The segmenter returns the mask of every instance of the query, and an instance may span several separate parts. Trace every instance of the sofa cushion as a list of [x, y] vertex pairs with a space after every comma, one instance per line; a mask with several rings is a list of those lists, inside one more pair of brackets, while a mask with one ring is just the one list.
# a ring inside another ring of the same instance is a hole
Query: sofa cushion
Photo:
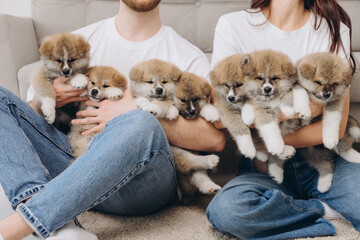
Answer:
[[17, 76], [18, 77], [19, 85], [20, 98], [24, 101], [26, 101], [27, 93], [27, 91], [30, 85], [33, 74], [33, 73], [38, 67], [42, 65], [42, 61], [37, 61], [37, 62], [26, 65], [19, 69]]

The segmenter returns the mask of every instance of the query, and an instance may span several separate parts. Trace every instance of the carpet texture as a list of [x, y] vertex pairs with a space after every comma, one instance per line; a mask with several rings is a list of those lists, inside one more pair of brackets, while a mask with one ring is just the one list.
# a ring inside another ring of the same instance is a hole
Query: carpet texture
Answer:
[[[78, 219], [84, 227], [98, 236], [99, 240], [177, 240], [234, 240], [238, 238], [229, 236], [225, 236], [216, 231], [207, 220], [205, 213], [205, 209], [211, 198], [207, 197], [199, 196], [193, 204], [185, 206], [178, 204], [153, 215], [137, 217], [123, 217], [95, 212], [86, 212], [79, 216]], [[310, 238], [316, 240], [360, 240], [360, 233], [356, 231], [348, 221], [342, 220], [331, 220], [337, 230], [337, 236], [331, 237], [326, 237]]]

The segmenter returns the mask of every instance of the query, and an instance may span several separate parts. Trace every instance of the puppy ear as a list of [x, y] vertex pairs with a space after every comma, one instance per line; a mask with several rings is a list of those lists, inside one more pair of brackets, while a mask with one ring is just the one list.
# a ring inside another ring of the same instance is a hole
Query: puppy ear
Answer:
[[85, 39], [85, 38], [79, 35], [77, 35], [74, 43], [76, 47], [77, 51], [78, 52], [80, 56], [84, 56], [88, 54], [90, 50], [90, 45]]
[[217, 69], [214, 68], [210, 73], [210, 79], [213, 85], [214, 85], [218, 82], [219, 78], [219, 74], [217, 70]]
[[119, 88], [121, 88], [124, 92], [127, 88], [127, 81], [125, 77], [120, 73], [117, 70], [115, 73], [114, 71], [113, 77], [114, 85]]
[[142, 63], [140, 63], [131, 68], [129, 75], [130, 79], [133, 81], [142, 81], [143, 79], [145, 70], [144, 69], [144, 64]]
[[315, 64], [313, 63], [300, 63], [299, 68], [298, 66], [299, 72], [304, 78], [308, 79], [312, 79], [316, 72], [316, 68], [317, 68]]
[[170, 78], [171, 77], [173, 81], [178, 81], [180, 79], [182, 72], [179, 68], [174, 65], [171, 70], [170, 74]]
[[255, 73], [256, 69], [256, 64], [252, 57], [250, 55], [246, 55], [241, 58], [241, 66], [242, 70], [245, 75], [251, 75]]
[[50, 57], [54, 48], [54, 45], [52, 40], [48, 37], [44, 39], [39, 49], [39, 51], [41, 55], [46, 57]]
[[201, 84], [201, 90], [203, 95], [205, 99], [210, 100], [212, 89], [211, 85], [205, 80], [203, 80]]
[[295, 77], [297, 73], [297, 69], [296, 68], [289, 60], [284, 60], [286, 61], [281, 64], [281, 68], [286, 77], [289, 78]]
[[345, 87], [349, 87], [353, 79], [353, 75], [352, 75], [350, 67], [347, 65], [343, 71], [343, 75], [342, 73], [343, 79], [343, 83]]

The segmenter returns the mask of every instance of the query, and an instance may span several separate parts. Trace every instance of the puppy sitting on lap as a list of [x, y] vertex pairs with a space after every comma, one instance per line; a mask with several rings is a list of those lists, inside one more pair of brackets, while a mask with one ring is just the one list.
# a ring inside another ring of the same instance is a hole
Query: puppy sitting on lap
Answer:
[[39, 50], [41, 54], [41, 58], [44, 64], [35, 73], [32, 80], [32, 84], [41, 102], [41, 109], [45, 118], [49, 124], [55, 124], [53, 125], [66, 134], [69, 130], [70, 121], [74, 118], [80, 103], [70, 103], [62, 107], [55, 110], [56, 100], [56, 95], [53, 86], [53, 80], [60, 77], [70, 78], [69, 82], [74, 88], [79, 89], [86, 87], [87, 83], [87, 78], [83, 75], [88, 69], [90, 54], [89, 55], [90, 45], [82, 36], [69, 33], [63, 33], [50, 36], [45, 38], [42, 43]]

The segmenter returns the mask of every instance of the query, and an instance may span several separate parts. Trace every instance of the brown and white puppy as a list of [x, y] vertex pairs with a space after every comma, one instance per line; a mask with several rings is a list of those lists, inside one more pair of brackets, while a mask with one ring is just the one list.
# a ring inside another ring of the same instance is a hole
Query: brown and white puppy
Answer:
[[176, 87], [182, 71], [173, 64], [157, 59], [153, 59], [148, 61], [142, 62], [136, 65], [131, 69], [129, 74], [131, 81], [131, 87], [137, 104], [141, 109], [149, 112], [160, 118], [165, 118], [170, 120], [178, 118], [179, 113], [178, 109], [174, 105], [174, 99], [176, 91]]
[[244, 87], [251, 101], [252, 108], [246, 108], [242, 110], [243, 119], [246, 124], [251, 124], [252, 122], [244, 119], [248, 118], [253, 115], [255, 126], [258, 133], [252, 136], [257, 139], [260, 135], [262, 141], [255, 139], [257, 154], [257, 159], [261, 161], [265, 161], [269, 160], [268, 174], [273, 177], [276, 182], [281, 183], [283, 180], [283, 170], [282, 165], [285, 160], [291, 157], [295, 154], [295, 150], [292, 146], [286, 145], [284, 143], [279, 125], [278, 115], [282, 99], [284, 95], [291, 91], [296, 82], [297, 72], [295, 67], [289, 58], [284, 54], [270, 50], [256, 51], [248, 55], [243, 56], [243, 64], [242, 68], [245, 75], [244, 83]]
[[[211, 194], [217, 192], [221, 187], [212, 181], [206, 171], [215, 168], [219, 161], [219, 157], [216, 155], [200, 155], [195, 152], [183, 149], [175, 146], [171, 146], [177, 172], [179, 186], [184, 197], [191, 198], [197, 190], [204, 194]], [[183, 72], [180, 77], [176, 92], [175, 105], [179, 110], [181, 116], [187, 119], [194, 119], [200, 116], [210, 122], [219, 121], [219, 114], [215, 107], [210, 102], [212, 89], [210, 84], [204, 79], [194, 74], [186, 72]]]
[[[84, 97], [88, 97], [94, 101], [101, 101], [106, 99], [111, 100], [116, 100], [122, 97], [124, 92], [127, 88], [127, 81], [125, 77], [115, 69], [111, 67], [105, 66], [97, 66], [89, 68], [86, 74], [89, 79], [87, 86], [87, 90], [83, 94]], [[85, 125], [73, 125], [69, 134], [70, 145], [72, 150], [72, 153], [75, 158], [75, 160], [84, 154], [90, 142], [96, 134], [88, 136], [83, 136], [81, 133], [92, 128], [97, 125], [91, 124]], [[80, 109], [83, 110], [93, 108], [91, 107], [86, 107], [82, 105]]]
[[60, 77], [70, 78], [69, 82], [75, 89], [83, 89], [87, 84], [87, 78], [83, 75], [87, 70], [89, 63], [90, 53], [89, 55], [90, 45], [82, 36], [69, 33], [63, 33], [50, 36], [45, 38], [42, 43], [39, 50], [41, 54], [41, 58], [44, 65], [39, 68], [35, 73], [32, 80], [32, 84], [41, 102], [41, 109], [45, 118], [49, 124], [53, 124], [65, 133], [69, 130], [69, 122], [75, 117], [76, 111], [78, 108], [78, 103], [71, 103], [55, 110], [56, 100], [56, 95], [53, 86], [53, 79]]
[[[210, 74], [211, 82], [215, 91], [215, 96], [214, 103], [220, 114], [221, 121], [228, 130], [230, 134], [237, 144], [239, 150], [245, 157], [254, 158], [256, 154], [256, 150], [252, 140], [250, 130], [244, 123], [241, 115], [242, 109], [247, 107], [249, 104], [249, 98], [244, 87], [244, 80], [245, 76], [242, 69], [243, 61], [246, 61], [243, 54], [237, 54], [228, 57], [219, 62], [213, 69]], [[253, 119], [250, 115], [250, 121], [253, 121]]]

